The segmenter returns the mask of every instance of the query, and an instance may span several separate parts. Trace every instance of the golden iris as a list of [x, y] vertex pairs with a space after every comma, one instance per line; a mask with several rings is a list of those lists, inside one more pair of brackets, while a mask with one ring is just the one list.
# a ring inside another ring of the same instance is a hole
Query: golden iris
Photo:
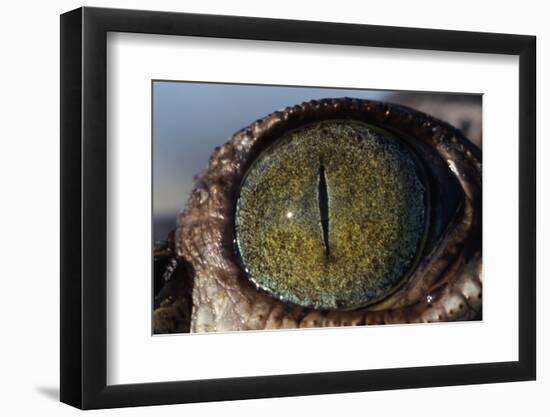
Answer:
[[422, 248], [428, 226], [428, 198], [422, 168], [412, 150], [402, 141], [387, 131], [361, 122], [342, 120], [329, 120], [308, 125], [286, 133], [260, 154], [250, 167], [242, 183], [235, 210], [235, 238], [240, 259], [250, 280], [273, 296], [287, 302], [323, 310], [362, 308], [389, 295], [403, 282], [414, 267]]

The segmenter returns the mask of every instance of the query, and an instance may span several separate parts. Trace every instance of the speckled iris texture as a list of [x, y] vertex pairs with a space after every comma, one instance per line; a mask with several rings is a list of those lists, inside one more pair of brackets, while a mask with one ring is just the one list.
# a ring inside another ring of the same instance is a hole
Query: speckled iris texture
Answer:
[[[258, 286], [277, 298], [294, 304], [326, 310], [360, 308], [386, 297], [405, 279], [421, 249], [427, 227], [427, 200], [422, 171], [412, 151], [389, 132], [356, 121], [332, 120], [317, 123], [286, 133], [260, 154], [249, 169], [242, 183], [235, 210], [235, 230], [237, 246], [241, 260], [249, 278]], [[321, 218], [325, 212], [324, 228]], [[323, 208], [323, 197], [328, 204]]]

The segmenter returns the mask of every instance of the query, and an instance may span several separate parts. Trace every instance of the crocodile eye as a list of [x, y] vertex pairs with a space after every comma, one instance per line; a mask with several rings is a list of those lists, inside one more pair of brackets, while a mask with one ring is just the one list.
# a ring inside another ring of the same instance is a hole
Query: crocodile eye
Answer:
[[306, 307], [321, 309], [353, 309], [367, 306], [393, 292], [409, 275], [422, 252], [429, 224], [429, 189], [422, 164], [411, 148], [389, 132], [364, 123], [341, 120], [331, 120], [308, 125], [282, 135], [253, 162], [242, 182], [235, 212], [235, 236], [241, 262], [250, 280], [276, 298]]
[[[449, 124], [404, 106], [359, 99], [339, 98], [306, 102], [270, 114], [235, 133], [230, 140], [212, 153], [207, 169], [198, 179], [178, 222], [174, 237], [174, 253], [185, 276], [185, 300], [190, 309], [190, 332], [278, 328], [312, 327], [464, 320], [481, 317], [481, 151]], [[168, 307], [162, 306], [155, 311], [159, 317]]]

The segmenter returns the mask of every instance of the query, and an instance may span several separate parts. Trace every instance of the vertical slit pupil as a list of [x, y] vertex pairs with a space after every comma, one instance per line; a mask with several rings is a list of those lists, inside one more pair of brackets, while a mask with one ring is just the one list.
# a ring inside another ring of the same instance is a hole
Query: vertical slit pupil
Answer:
[[319, 169], [319, 188], [318, 192], [319, 200], [319, 205], [320, 217], [322, 229], [325, 248], [325, 253], [327, 256], [330, 254], [329, 237], [329, 215], [328, 198], [327, 185], [325, 175], [325, 171], [323, 163], [321, 161]]

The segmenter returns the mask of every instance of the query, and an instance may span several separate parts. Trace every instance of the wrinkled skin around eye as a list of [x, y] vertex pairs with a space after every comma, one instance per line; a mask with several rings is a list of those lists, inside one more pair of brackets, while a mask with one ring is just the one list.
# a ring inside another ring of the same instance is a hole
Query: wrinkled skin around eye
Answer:
[[[210, 160], [207, 171], [198, 181], [178, 224], [173, 247], [178, 262], [179, 276], [158, 298], [154, 315], [155, 332], [185, 331], [189, 328], [191, 332], [249, 330], [263, 329], [465, 320], [481, 317], [481, 152], [450, 125], [406, 107], [365, 100], [347, 99], [328, 99], [309, 102], [274, 113], [235, 134], [230, 141], [215, 151]], [[388, 129], [397, 136], [404, 135], [431, 147], [449, 167], [464, 195], [463, 203], [443, 232], [419, 261], [412, 274], [395, 293], [366, 307], [343, 311], [305, 307], [293, 303], [283, 302], [260, 290], [248, 279], [237, 256], [234, 233], [235, 202], [243, 179], [250, 165], [264, 149], [284, 133], [309, 123], [335, 119], [349, 119]]]

